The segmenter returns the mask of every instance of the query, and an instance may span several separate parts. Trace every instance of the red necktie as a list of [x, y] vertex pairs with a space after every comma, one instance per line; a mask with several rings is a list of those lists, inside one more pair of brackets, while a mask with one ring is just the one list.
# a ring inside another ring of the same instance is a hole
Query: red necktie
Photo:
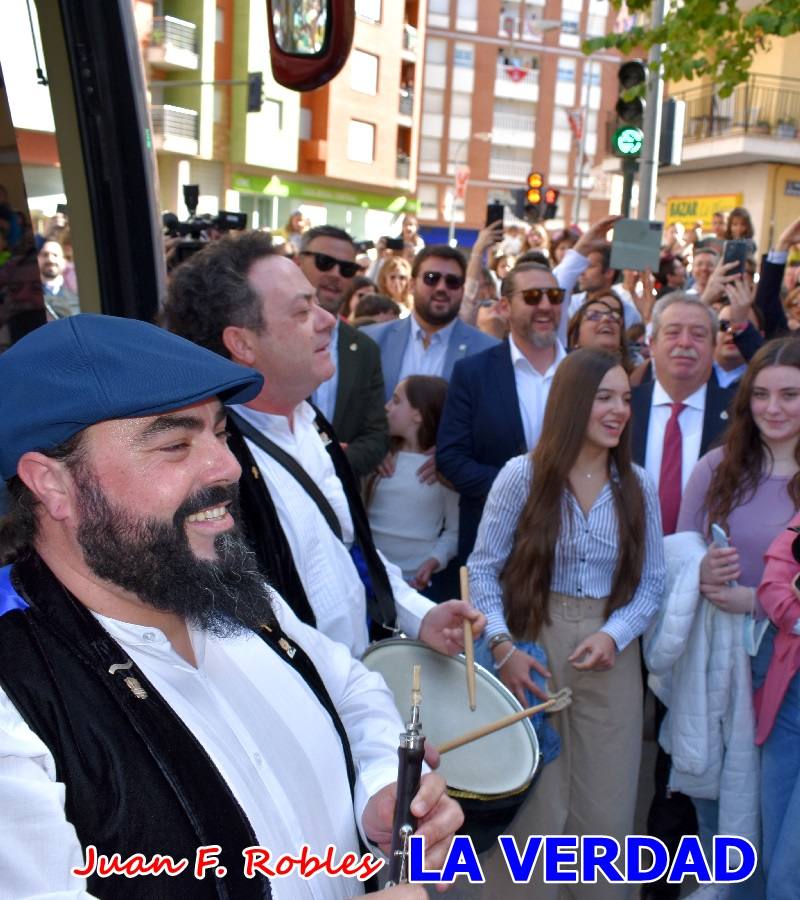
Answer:
[[682, 493], [682, 435], [678, 419], [687, 404], [674, 402], [671, 405], [671, 414], [665, 430], [659, 482], [659, 494], [662, 516], [663, 531], [665, 535], [673, 534], [676, 529]]

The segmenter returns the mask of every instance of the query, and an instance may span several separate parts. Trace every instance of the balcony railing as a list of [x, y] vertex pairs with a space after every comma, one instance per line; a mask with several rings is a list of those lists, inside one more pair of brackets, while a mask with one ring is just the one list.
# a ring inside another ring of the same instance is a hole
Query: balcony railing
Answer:
[[410, 160], [406, 159], [398, 158], [396, 164], [396, 179], [408, 181], [410, 177]]
[[199, 125], [198, 113], [193, 110], [169, 105], [151, 106], [151, 113], [154, 137], [157, 149], [170, 150], [176, 152], [182, 152], [194, 155], [198, 153]]
[[497, 157], [491, 157], [489, 167], [489, 179], [512, 181], [523, 183], [531, 169], [531, 163], [524, 161], [508, 159]]
[[196, 69], [199, 63], [197, 29], [195, 23], [168, 16], [155, 16], [153, 23], [147, 55], [150, 63], [163, 69]]
[[496, 81], [516, 84], [529, 85], [538, 85], [538, 69], [528, 68], [500, 62], [497, 66], [496, 71]]
[[399, 114], [407, 116], [412, 116], [413, 112], [414, 94], [413, 90], [405, 89], [401, 89], [399, 100]]
[[403, 50], [413, 53], [417, 53], [418, 43], [418, 34], [417, 29], [410, 25], [405, 24], [403, 30]]
[[673, 96], [686, 102], [684, 137], [687, 142], [725, 135], [771, 135], [781, 138], [796, 138], [800, 124], [800, 79], [756, 75], [750, 77], [747, 82], [737, 86], [729, 97], [720, 99], [713, 84], [677, 93]]
[[492, 128], [493, 132], [496, 130], [520, 132], [533, 132], [535, 123], [534, 117], [511, 114], [501, 114], [494, 114]]

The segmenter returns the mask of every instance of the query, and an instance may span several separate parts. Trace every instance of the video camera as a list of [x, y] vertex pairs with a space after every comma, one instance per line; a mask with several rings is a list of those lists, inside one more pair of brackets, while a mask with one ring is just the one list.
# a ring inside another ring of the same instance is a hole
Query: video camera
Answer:
[[165, 236], [182, 239], [175, 247], [171, 262], [173, 266], [179, 264], [199, 250], [210, 240], [215, 238], [214, 231], [225, 233], [234, 230], [244, 230], [247, 226], [247, 213], [219, 210], [216, 216], [206, 214], [197, 217], [196, 212], [199, 199], [199, 185], [183, 185], [184, 202], [189, 212], [189, 217], [184, 221], [180, 221], [174, 212], [166, 212], [161, 216]]

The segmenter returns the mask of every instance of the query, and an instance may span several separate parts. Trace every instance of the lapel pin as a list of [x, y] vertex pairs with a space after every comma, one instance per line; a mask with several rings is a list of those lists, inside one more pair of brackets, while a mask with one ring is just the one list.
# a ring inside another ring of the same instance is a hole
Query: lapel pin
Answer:
[[458, 350], [459, 348], [459, 352], [465, 352], [467, 348], [466, 345], [467, 344], [460, 344]]
[[350, 344], [349, 349], [354, 352], [358, 350], [357, 344], [354, 342]]
[[727, 420], [729, 417], [727, 411], [723, 410], [720, 415], [721, 420]]
[[285, 638], [280, 638], [278, 642], [279, 645], [287, 655], [290, 659], [294, 657], [296, 650]]
[[[125, 684], [137, 699], [147, 699], [148, 693], [142, 686], [138, 679], [132, 676], [128, 676], [123, 678]], [[125, 664], [115, 664], [109, 667], [109, 674], [113, 675], [117, 672], [131, 669], [134, 665], [130, 660]]]

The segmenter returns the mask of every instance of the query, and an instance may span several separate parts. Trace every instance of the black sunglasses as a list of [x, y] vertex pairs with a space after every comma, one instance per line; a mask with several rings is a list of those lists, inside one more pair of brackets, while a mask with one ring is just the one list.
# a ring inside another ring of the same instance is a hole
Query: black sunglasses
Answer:
[[730, 320], [721, 320], [720, 318], [719, 323], [719, 329], [723, 332], [728, 332], [729, 330], [733, 330], [733, 325]]
[[317, 269], [322, 272], [326, 272], [331, 270], [338, 265], [341, 276], [345, 278], [352, 278], [362, 269], [357, 262], [341, 260], [323, 253], [308, 251], [301, 251], [301, 256], [310, 256], [314, 258], [314, 263]]
[[432, 287], [438, 285], [439, 281], [443, 278], [447, 288], [451, 290], [455, 290], [463, 287], [465, 281], [464, 277], [449, 273], [445, 274], [435, 271], [428, 271], [422, 274], [422, 279], [425, 285]]
[[564, 298], [565, 292], [563, 288], [551, 288], [546, 289], [534, 288], [514, 292], [521, 295], [525, 304], [531, 306], [538, 306], [542, 299], [546, 296], [550, 303], [554, 305], [560, 305]]

